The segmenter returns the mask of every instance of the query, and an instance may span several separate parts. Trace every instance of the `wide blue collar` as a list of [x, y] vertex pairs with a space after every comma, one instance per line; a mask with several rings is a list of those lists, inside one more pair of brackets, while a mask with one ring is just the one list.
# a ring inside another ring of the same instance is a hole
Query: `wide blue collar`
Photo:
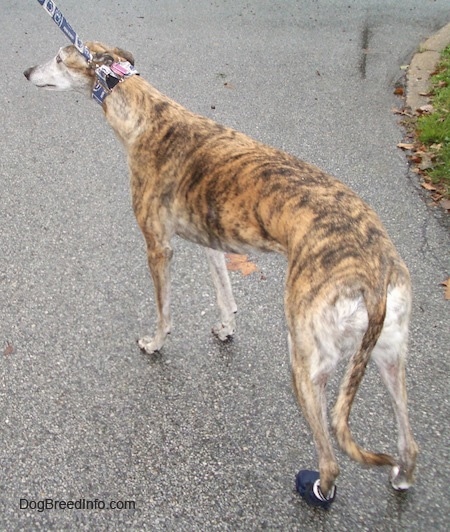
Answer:
[[92, 97], [98, 104], [102, 105], [105, 99], [112, 91], [115, 86], [131, 76], [139, 74], [135, 67], [125, 60], [124, 62], [115, 62], [108, 66], [106, 65], [102, 65], [96, 68], [95, 72], [96, 76], [96, 82], [93, 89]]

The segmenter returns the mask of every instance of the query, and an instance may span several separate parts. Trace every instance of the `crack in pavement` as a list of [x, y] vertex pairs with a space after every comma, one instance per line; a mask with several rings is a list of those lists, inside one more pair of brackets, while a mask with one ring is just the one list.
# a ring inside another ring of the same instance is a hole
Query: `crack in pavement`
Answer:
[[362, 30], [361, 35], [361, 58], [358, 66], [360, 74], [362, 79], [366, 79], [367, 71], [367, 56], [369, 52], [369, 42], [371, 34], [368, 22], [366, 21]]

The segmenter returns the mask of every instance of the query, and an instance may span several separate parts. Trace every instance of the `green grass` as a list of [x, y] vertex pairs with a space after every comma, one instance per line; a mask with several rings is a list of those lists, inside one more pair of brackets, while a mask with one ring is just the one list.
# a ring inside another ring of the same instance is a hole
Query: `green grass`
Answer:
[[427, 174], [433, 183], [441, 185], [445, 196], [450, 199], [450, 45], [442, 53], [441, 60], [436, 73], [431, 79], [432, 87], [432, 99], [433, 111], [431, 114], [422, 116], [418, 119], [417, 124], [418, 139], [435, 155], [434, 164], [433, 168], [427, 171]]

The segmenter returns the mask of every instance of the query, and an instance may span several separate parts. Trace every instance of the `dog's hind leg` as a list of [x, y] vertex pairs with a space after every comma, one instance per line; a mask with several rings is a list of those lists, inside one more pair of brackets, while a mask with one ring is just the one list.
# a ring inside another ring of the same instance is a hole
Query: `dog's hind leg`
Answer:
[[138, 342], [139, 347], [150, 354], [161, 349], [167, 336], [170, 332], [171, 328], [170, 301], [170, 263], [172, 256], [172, 250], [167, 242], [163, 239], [155, 239], [156, 231], [152, 232], [145, 230], [144, 235], [147, 245], [147, 254], [149, 267], [154, 285], [155, 290], [157, 313], [157, 327], [154, 337], [143, 337]]
[[313, 434], [314, 441], [318, 457], [320, 477], [320, 489], [325, 496], [332, 494], [335, 481], [339, 473], [339, 469], [331, 443], [327, 418], [326, 387], [328, 378], [335, 365], [335, 357], [332, 357], [331, 364], [324, 358], [321, 346], [316, 342], [315, 333], [311, 319], [305, 319], [301, 320], [295, 316], [291, 319], [287, 316], [290, 333], [290, 343], [293, 383], [295, 394]]
[[212, 279], [215, 287], [218, 305], [220, 313], [220, 321], [213, 328], [213, 333], [217, 335], [219, 339], [223, 341], [232, 336], [235, 330], [235, 315], [237, 308], [233, 295], [230, 281], [223, 252], [218, 251], [210, 248], [205, 249], [208, 260]]
[[413, 477], [418, 449], [413, 437], [409, 422], [407, 407], [407, 396], [405, 378], [405, 366], [407, 346], [408, 326], [410, 310], [410, 291], [404, 286], [400, 285], [389, 290], [387, 298], [387, 311], [382, 333], [373, 351], [372, 356], [378, 367], [382, 378], [391, 396], [398, 427], [398, 439], [399, 463], [392, 468], [391, 479], [392, 486], [398, 490], [407, 490], [413, 482]]

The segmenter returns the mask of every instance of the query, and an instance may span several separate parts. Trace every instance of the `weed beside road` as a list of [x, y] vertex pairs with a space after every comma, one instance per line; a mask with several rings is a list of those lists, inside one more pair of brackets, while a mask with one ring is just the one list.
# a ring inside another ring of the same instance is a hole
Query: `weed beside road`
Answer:
[[411, 157], [412, 162], [416, 164], [416, 171], [424, 177], [424, 187], [432, 192], [435, 200], [438, 200], [445, 209], [450, 210], [450, 45], [442, 52], [441, 61], [431, 79], [430, 104], [420, 109], [421, 113], [415, 124], [415, 134], [414, 151]]

